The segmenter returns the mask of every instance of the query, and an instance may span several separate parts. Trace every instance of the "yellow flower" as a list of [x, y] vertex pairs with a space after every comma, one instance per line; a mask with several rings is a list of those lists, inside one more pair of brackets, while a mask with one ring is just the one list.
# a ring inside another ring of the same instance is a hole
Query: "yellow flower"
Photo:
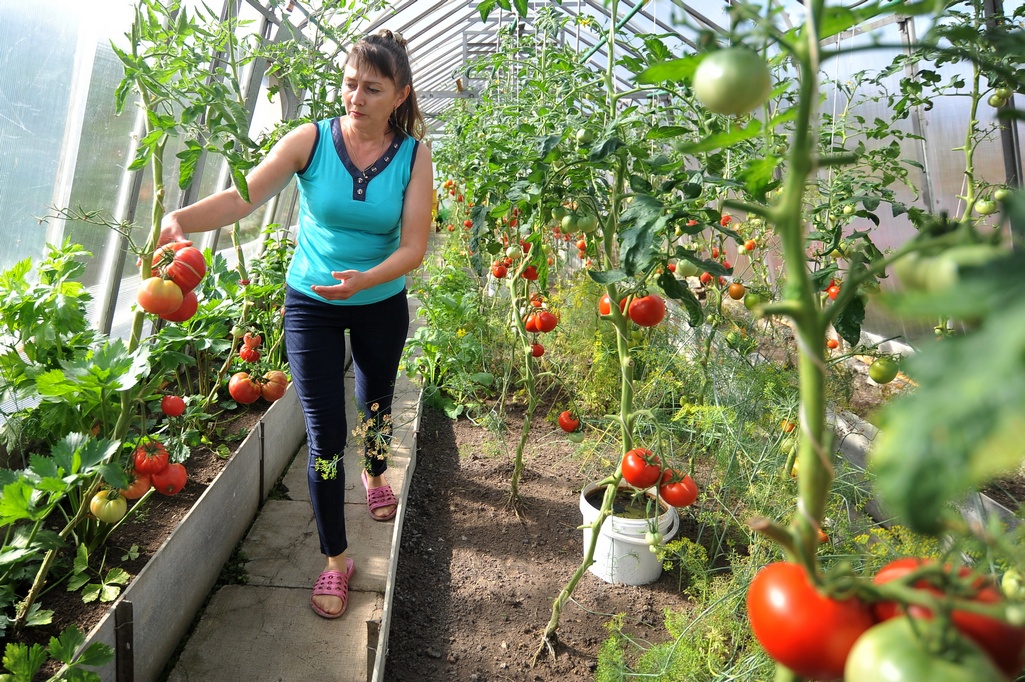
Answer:
[[465, 329], [461, 328], [457, 330], [457, 337], [460, 338], [464, 337], [467, 333]]

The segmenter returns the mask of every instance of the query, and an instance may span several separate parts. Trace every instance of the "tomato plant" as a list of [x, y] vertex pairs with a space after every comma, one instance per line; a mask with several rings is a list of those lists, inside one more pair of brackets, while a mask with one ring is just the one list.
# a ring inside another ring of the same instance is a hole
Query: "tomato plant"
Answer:
[[662, 474], [662, 464], [660, 458], [649, 450], [642, 448], [634, 448], [626, 453], [622, 460], [622, 470], [623, 478], [632, 486], [643, 489], [653, 486], [660, 478]]
[[[849, 654], [844, 671], [844, 682], [980, 682], [984, 680], [997, 681], [1005, 679], [988, 658], [977, 646], [961, 637], [944, 636], [936, 625], [915, 618], [897, 618], [874, 626], [865, 632], [855, 643]], [[943, 654], [934, 649], [942, 638]]]
[[698, 494], [697, 484], [689, 474], [681, 474], [671, 469], [665, 469], [662, 474], [659, 489], [659, 496], [673, 507], [681, 508], [690, 506], [696, 501]]
[[133, 463], [136, 470], [141, 473], [151, 475], [163, 470], [168, 465], [169, 453], [160, 441], [153, 439], [148, 439], [138, 444], [134, 453]]
[[558, 423], [560, 427], [567, 432], [574, 432], [579, 428], [580, 424], [579, 418], [578, 418], [569, 410], [565, 410], [558, 415]]
[[857, 639], [875, 623], [867, 606], [855, 598], [839, 600], [821, 594], [810, 581], [804, 568], [797, 563], [778, 562], [766, 566], [757, 573], [748, 588], [747, 609], [753, 633], [770, 657], [803, 677], [829, 680], [842, 677], [847, 656]]
[[153, 486], [158, 493], [165, 495], [174, 495], [181, 491], [187, 482], [187, 472], [184, 466], [180, 463], [171, 463], [162, 471], [153, 475], [152, 480]]
[[666, 311], [666, 306], [664, 300], [656, 294], [648, 294], [648, 295], [634, 299], [629, 303], [628, 314], [631, 320], [636, 324], [643, 327], [649, 327], [657, 325], [664, 319]]
[[90, 502], [90, 511], [96, 518], [105, 523], [114, 524], [121, 520], [125, 515], [127, 511], [127, 501], [118, 491], [106, 489], [98, 491], [92, 498]]
[[240, 404], [250, 404], [256, 401], [261, 395], [261, 386], [246, 372], [237, 372], [229, 379], [228, 388], [231, 398]]
[[185, 413], [186, 406], [185, 401], [179, 396], [169, 395], [163, 397], [160, 404], [162, 412], [169, 417], [178, 417]]
[[145, 311], [152, 314], [161, 315], [174, 313], [182, 306], [183, 296], [181, 289], [173, 282], [154, 275], [142, 282], [137, 292], [137, 303]]
[[762, 105], [768, 98], [771, 88], [771, 76], [765, 60], [753, 51], [743, 47], [732, 47], [711, 52], [699, 64], [694, 74], [693, 83], [694, 94], [701, 104], [713, 112], [728, 115], [745, 114]]
[[265, 373], [263, 377], [264, 381], [260, 384], [261, 396], [269, 402], [275, 402], [283, 396], [287, 389], [288, 383], [288, 379], [286, 374], [279, 370], [271, 370]]

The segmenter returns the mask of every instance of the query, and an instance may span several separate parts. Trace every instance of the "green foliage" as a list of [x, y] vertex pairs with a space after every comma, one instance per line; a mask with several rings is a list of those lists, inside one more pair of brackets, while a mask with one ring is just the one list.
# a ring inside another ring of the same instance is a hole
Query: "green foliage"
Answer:
[[10, 643], [6, 645], [3, 657], [3, 665], [8, 674], [0, 674], [0, 682], [31, 682], [47, 662], [51, 660], [61, 665], [60, 673], [49, 679], [70, 682], [100, 682], [101, 678], [97, 673], [84, 668], [104, 666], [114, 658], [114, 650], [106, 644], [97, 642], [80, 652], [87, 636], [73, 624], [61, 632], [59, 636], [51, 637], [48, 647], [37, 644], [30, 645]]

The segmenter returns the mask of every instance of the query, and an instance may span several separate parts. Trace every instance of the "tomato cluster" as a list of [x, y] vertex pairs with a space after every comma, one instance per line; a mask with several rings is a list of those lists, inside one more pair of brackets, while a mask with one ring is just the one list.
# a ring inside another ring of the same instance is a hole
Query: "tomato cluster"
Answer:
[[141, 496], [151, 485], [160, 493], [166, 495], [177, 495], [187, 482], [187, 473], [182, 463], [169, 463], [169, 453], [159, 440], [148, 438], [139, 443], [133, 454], [134, 476], [133, 484], [120, 492], [127, 498], [134, 499]]
[[696, 501], [699, 489], [691, 476], [670, 468], [664, 468], [661, 458], [648, 449], [635, 448], [625, 453], [622, 460], [621, 469], [623, 477], [629, 484], [637, 488], [645, 489], [658, 484], [658, 494], [664, 501], [672, 506], [680, 508], [689, 506]]
[[[754, 635], [771, 657], [800, 676], [815, 680], [845, 679], [850, 682], [864, 682], [880, 680], [980, 681], [1013, 678], [1025, 664], [1025, 629], [985, 615], [956, 609], [949, 614], [949, 622], [955, 627], [953, 635], [927, 608], [914, 604], [905, 608], [893, 602], [883, 601], [870, 604], [854, 596], [839, 599], [820, 592], [800, 564], [778, 561], [759, 570], [748, 589], [747, 610]], [[949, 581], [948, 569], [929, 571], [938, 568], [936, 561], [906, 557], [889, 563], [872, 578], [876, 586], [899, 580], [915, 580], [911, 587], [942, 597], [946, 592], [939, 583]], [[970, 591], [961, 596], [981, 605], [1001, 603], [1002, 596], [995, 586], [984, 580], [974, 580]], [[956, 572], [959, 579], [971, 578], [970, 570], [963, 567]], [[915, 579], [922, 571], [928, 578]]]
[[251, 404], [261, 397], [269, 402], [273, 402], [281, 398], [287, 389], [288, 379], [284, 372], [277, 370], [270, 370], [261, 377], [252, 376], [247, 372], [238, 372], [231, 376], [228, 383], [228, 388], [231, 398], [240, 404]]
[[[619, 301], [620, 310], [626, 314], [636, 325], [643, 327], [651, 327], [657, 325], [666, 317], [666, 303], [658, 294], [646, 294], [632, 299], [627, 306], [627, 297]], [[601, 316], [607, 316], [611, 314], [611, 299], [607, 293], [600, 298], [598, 306]]]
[[152, 264], [155, 274], [142, 282], [137, 293], [137, 303], [145, 311], [172, 322], [183, 322], [191, 318], [198, 310], [198, 300], [194, 291], [206, 273], [205, 258], [200, 250], [191, 246], [191, 241], [181, 241], [167, 245], [153, 253]]

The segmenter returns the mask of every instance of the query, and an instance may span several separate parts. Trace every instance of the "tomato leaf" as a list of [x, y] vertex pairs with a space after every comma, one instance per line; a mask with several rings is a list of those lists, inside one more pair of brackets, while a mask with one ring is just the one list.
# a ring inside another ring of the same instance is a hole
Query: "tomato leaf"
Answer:
[[850, 345], [855, 346], [860, 342], [861, 330], [866, 311], [864, 302], [860, 296], [852, 296], [834, 318], [834, 327], [840, 336]]
[[703, 321], [702, 307], [690, 287], [679, 281], [671, 272], [665, 271], [659, 275], [658, 283], [667, 297], [681, 302], [687, 310], [689, 324], [693, 327], [699, 326]]
[[621, 269], [614, 269], [606, 271], [597, 271], [588, 269], [587, 274], [593, 281], [599, 284], [606, 285], [623, 281], [628, 278], [627, 274]]

